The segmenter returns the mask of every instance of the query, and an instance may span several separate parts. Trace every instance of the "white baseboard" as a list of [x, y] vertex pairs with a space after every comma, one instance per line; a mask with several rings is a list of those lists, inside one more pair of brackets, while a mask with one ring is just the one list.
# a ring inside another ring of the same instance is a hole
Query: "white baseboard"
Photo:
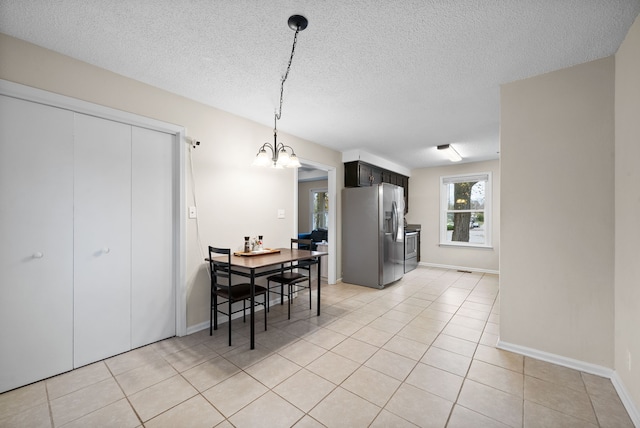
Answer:
[[619, 376], [615, 370], [602, 366], [570, 358], [558, 355], [523, 346], [513, 344], [499, 340], [495, 347], [508, 351], [562, 366], [595, 375], [610, 379], [620, 398], [632, 421], [636, 427], [640, 427], [640, 413], [627, 391]]
[[634, 403], [616, 371], [614, 371], [611, 380], [613, 385], [616, 390], [632, 421], [636, 427], [640, 427], [640, 410]]
[[454, 270], [468, 271], [475, 272], [486, 273], [499, 275], [499, 270], [494, 270], [478, 268], [451, 265], [439, 264], [423, 262], [419, 262], [420, 267], [421, 266], [445, 269]]
[[588, 373], [607, 378], [611, 378], [613, 371], [612, 369], [602, 366], [562, 356], [535, 349], [498, 340], [496, 347], [505, 350], [540, 360]]
[[205, 321], [205, 322], [187, 327], [186, 335], [189, 335], [197, 332], [203, 330], [208, 329], [210, 324], [209, 321]]

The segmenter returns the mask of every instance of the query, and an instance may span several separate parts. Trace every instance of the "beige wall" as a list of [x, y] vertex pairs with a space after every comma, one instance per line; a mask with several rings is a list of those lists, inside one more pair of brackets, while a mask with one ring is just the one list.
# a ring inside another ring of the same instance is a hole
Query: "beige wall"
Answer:
[[310, 209], [310, 191], [316, 189], [326, 189], [328, 185], [328, 180], [316, 180], [314, 181], [306, 181], [298, 183], [298, 228], [299, 232], [311, 232]]
[[[637, 18], [615, 57], [615, 133], [616, 137], [615, 146], [616, 155], [615, 164], [615, 339], [615, 369], [635, 404], [636, 408], [640, 410], [640, 222], [639, 218], [640, 208], [640, 39], [640, 18]], [[631, 356], [631, 370], [629, 366], [629, 352]]]
[[[244, 235], [264, 234], [267, 246], [287, 246], [295, 231], [294, 216], [294, 172], [290, 170], [277, 170], [252, 167], [251, 162], [260, 144], [270, 139], [273, 129], [224, 112], [16, 39], [0, 34], [0, 78], [121, 110], [184, 126], [187, 134], [201, 140], [201, 145], [193, 151], [194, 183], [187, 172], [187, 205], [194, 205], [193, 188], [195, 183], [201, 243], [197, 240], [196, 220], [187, 220], [187, 258], [186, 263], [187, 325], [192, 327], [209, 320], [209, 285], [207, 273], [203, 260], [206, 248], [209, 244], [240, 249]], [[299, 158], [335, 167], [337, 177], [344, 176], [340, 153], [298, 138], [281, 133], [281, 138], [294, 147]], [[341, 271], [340, 242], [337, 242], [337, 272]], [[286, 219], [277, 219], [277, 209], [285, 209]], [[270, 121], [272, 112], [266, 111], [265, 120]], [[185, 168], [189, 171], [189, 160], [187, 155]], [[338, 193], [343, 184], [338, 180]], [[341, 211], [338, 206], [338, 223]]]
[[[500, 234], [500, 181], [499, 160], [485, 162], [458, 164], [442, 167], [416, 169], [412, 170], [409, 184], [409, 211], [406, 216], [407, 224], [422, 224], [421, 241], [421, 263], [431, 265], [464, 268], [469, 270], [499, 272]], [[489, 249], [481, 248], [470, 248], [443, 246], [439, 246], [439, 216], [440, 176], [480, 173], [491, 172], [493, 181], [492, 188], [493, 201], [492, 208], [493, 217], [492, 226], [492, 240], [493, 248]]]
[[504, 85], [501, 91], [501, 285], [501, 341], [609, 368], [613, 368], [614, 309], [614, 57], [603, 59]]

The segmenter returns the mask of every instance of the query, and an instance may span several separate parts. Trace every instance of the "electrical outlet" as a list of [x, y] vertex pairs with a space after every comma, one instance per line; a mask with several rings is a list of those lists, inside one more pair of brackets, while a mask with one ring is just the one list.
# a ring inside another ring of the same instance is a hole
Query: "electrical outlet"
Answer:
[[197, 218], [197, 211], [195, 206], [190, 206], [189, 209], [188, 215], [190, 219], [194, 219]]

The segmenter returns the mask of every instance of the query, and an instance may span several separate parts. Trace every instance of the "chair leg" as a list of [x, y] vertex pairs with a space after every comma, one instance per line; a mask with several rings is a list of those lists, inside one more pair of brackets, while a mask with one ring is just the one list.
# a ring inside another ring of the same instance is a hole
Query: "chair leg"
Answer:
[[[218, 313], [217, 308], [218, 302], [217, 297], [217, 293], [216, 295], [215, 290], [212, 296], [213, 302], [213, 330], [217, 330], [218, 329], [218, 325], [217, 314]], [[212, 335], [211, 328], [210, 330], [210, 335]]]
[[214, 309], [214, 297], [213, 290], [211, 290], [210, 301], [210, 336], [212, 335], [213, 327], [213, 312], [212, 312]]
[[231, 314], [232, 300], [228, 298], [228, 336], [229, 346], [232, 346], [232, 333], [231, 318]]
[[283, 305], [283, 299], [284, 297], [283, 292], [283, 288], [284, 284], [282, 283], [280, 283], [280, 288], [281, 288], [280, 292], [281, 298], [281, 305]]
[[243, 299], [243, 322], [246, 322], [246, 299]]
[[267, 309], [268, 307], [267, 294], [264, 294], [264, 300], [265, 298], [264, 304], [265, 302], [264, 315], [265, 327], [265, 331], [267, 331]]
[[[267, 292], [265, 296], [265, 302], [270, 302], [270, 282], [268, 279], [267, 284]], [[267, 304], [266, 309], [267, 313], [269, 311], [270, 305]]]
[[312, 305], [311, 290], [311, 275], [309, 275], [309, 288], [308, 286], [309, 294], [309, 307], [310, 311], [312, 309]]
[[288, 319], [290, 319], [291, 311], [291, 305], [292, 289], [292, 285], [290, 284], [288, 284]]

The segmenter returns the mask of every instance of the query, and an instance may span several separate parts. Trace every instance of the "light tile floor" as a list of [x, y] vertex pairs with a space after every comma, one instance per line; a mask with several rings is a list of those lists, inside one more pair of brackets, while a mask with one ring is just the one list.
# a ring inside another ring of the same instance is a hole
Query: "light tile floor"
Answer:
[[211, 337], [206, 330], [184, 337], [167, 339], [0, 395], [0, 427], [257, 427], [527, 427], [634, 427], [609, 380], [497, 349], [499, 318], [498, 276], [419, 267], [383, 291], [342, 283], [322, 287], [322, 315], [318, 317], [311, 311], [303, 294], [294, 300], [292, 319], [287, 320], [286, 305], [271, 307], [268, 330], [262, 331], [262, 317], [257, 318], [256, 350], [248, 350], [248, 324], [234, 319], [233, 347], [227, 346], [226, 324]]

